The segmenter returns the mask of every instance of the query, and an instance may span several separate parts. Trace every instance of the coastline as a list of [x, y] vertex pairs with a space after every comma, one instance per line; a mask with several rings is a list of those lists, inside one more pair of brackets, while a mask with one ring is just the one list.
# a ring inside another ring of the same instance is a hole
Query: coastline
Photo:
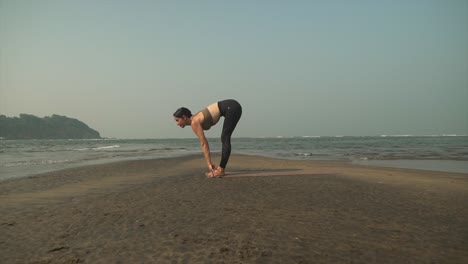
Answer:
[[[468, 157], [464, 147], [468, 145], [468, 137], [459, 136], [453, 137], [446, 136], [420, 137], [320, 137], [316, 138], [304, 137], [280, 138], [233, 138], [233, 143], [238, 154], [252, 155], [284, 159], [301, 160], [332, 160], [375, 166], [385, 166], [453, 172], [468, 173]], [[9, 178], [17, 178], [30, 176], [36, 174], [84, 166], [131, 160], [135, 160], [178, 157], [200, 153], [199, 139], [194, 138], [186, 139], [114, 139], [92, 140], [4, 140], [0, 141], [0, 181]], [[217, 138], [216, 140], [210, 140], [210, 149], [215, 153], [220, 153], [222, 145]]]
[[[198, 155], [173, 158], [126, 161], [68, 169], [24, 178], [0, 181], [0, 257], [7, 263], [73, 263], [153, 262], [164, 263], [174, 261], [181, 263], [232, 262], [261, 263], [355, 262], [386, 263], [408, 262], [417, 263], [460, 263], [468, 261], [467, 239], [468, 203], [468, 174], [363, 166], [343, 162], [290, 160], [244, 155], [232, 155], [227, 176], [221, 179], [205, 179], [203, 157]], [[213, 160], [219, 160], [219, 155], [214, 155]]]
[[[278, 155], [267, 155], [247, 153], [243, 153], [238, 155], [256, 156], [274, 159], [282, 159], [294, 161], [317, 162], [333, 162], [341, 164], [349, 164], [369, 167], [405, 169], [409, 169], [447, 173], [455, 173], [468, 174], [468, 165], [466, 161], [458, 160], [357, 160], [349, 161], [330, 159], [323, 159], [311, 160], [277, 156]], [[186, 154], [173, 155], [165, 157], [141, 158], [137, 158], [117, 160], [108, 160], [88, 161], [82, 164], [61, 165], [56, 167], [39, 168], [35, 167], [32, 173], [32, 169], [28, 168], [23, 171], [19, 171], [16, 168], [11, 171], [6, 167], [1, 168], [3, 175], [0, 176], [0, 182], [32, 177], [37, 177], [41, 175], [47, 175], [51, 173], [84, 167], [109, 164], [121, 163], [135, 161], [175, 158], [181, 158], [193, 156], [197, 156], [197, 154], [190, 153]], [[215, 153], [214, 155], [219, 155], [219, 153]]]

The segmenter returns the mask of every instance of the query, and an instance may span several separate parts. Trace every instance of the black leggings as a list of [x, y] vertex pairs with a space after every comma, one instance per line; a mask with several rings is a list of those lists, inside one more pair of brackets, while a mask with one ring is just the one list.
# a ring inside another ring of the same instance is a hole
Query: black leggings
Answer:
[[224, 120], [222, 132], [221, 136], [222, 148], [222, 152], [221, 161], [219, 166], [224, 169], [228, 162], [231, 152], [231, 136], [242, 114], [242, 106], [236, 101], [231, 99], [229, 100], [225, 100], [218, 102], [218, 106], [220, 110], [221, 116], [224, 116]]

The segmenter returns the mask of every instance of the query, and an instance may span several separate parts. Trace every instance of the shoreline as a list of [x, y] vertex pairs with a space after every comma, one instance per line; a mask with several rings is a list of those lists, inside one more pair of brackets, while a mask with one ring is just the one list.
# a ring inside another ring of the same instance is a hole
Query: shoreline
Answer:
[[468, 161], [456, 160], [421, 160], [416, 159], [412, 160], [360, 160], [350, 162], [357, 165], [387, 168], [412, 169], [437, 172], [456, 173], [468, 174]]
[[[252, 155], [293, 160], [333, 160], [346, 162], [369, 163], [369, 165], [394, 166], [403, 168], [430, 169], [442, 171], [468, 173], [468, 165], [464, 165], [468, 159], [467, 153], [459, 146], [466, 146], [468, 142], [466, 137], [403, 137], [389, 138], [375, 137], [311, 138], [303, 137], [281, 138], [233, 138], [233, 143], [237, 154]], [[39, 173], [95, 164], [100, 164], [119, 161], [176, 157], [200, 153], [199, 139], [193, 138], [185, 139], [145, 139], [79, 140], [25, 140], [2, 141], [3, 150], [0, 154], [0, 181], [6, 178], [16, 178], [33, 175]], [[212, 151], [219, 153], [222, 147], [219, 140], [212, 140], [210, 147]]]
[[[128, 263], [165, 263], [173, 261], [180, 263], [234, 262], [253, 263], [317, 262], [404, 263], [462, 263], [468, 261], [467, 237], [468, 205], [468, 174], [361, 166], [342, 162], [275, 159], [258, 156], [233, 154], [231, 158], [226, 177], [219, 179], [208, 179], [203, 175], [205, 171], [203, 157], [196, 155], [174, 158], [128, 161], [86, 166], [0, 182], [0, 262], [13, 263], [114, 263], [120, 261]], [[219, 155], [213, 155], [213, 161], [219, 160]]]
[[[352, 160], [326, 159], [307, 159], [284, 157], [277, 155], [266, 155], [246, 153], [239, 153], [235, 155], [256, 156], [271, 159], [312, 162], [332, 162], [340, 164], [349, 164], [368, 167], [370, 168], [375, 167], [384, 168], [408, 169], [447, 173], [455, 173], [468, 174], [468, 165], [465, 161], [459, 160], [420, 160], [416, 159], [394, 160]], [[64, 170], [74, 169], [82, 167], [95, 166], [136, 161], [147, 161], [163, 159], [173, 159], [188, 157], [196, 157], [202, 154], [190, 153], [185, 154], [162, 157], [142, 158], [140, 157], [136, 158], [109, 160], [92, 161], [87, 163], [83, 163], [59, 167], [55, 168], [39, 169], [39, 172], [32, 173], [30, 172], [24, 172], [19, 175], [11, 176], [4, 176], [0, 178], [0, 182], [39, 176]], [[219, 155], [221, 154], [216, 152], [212, 155]], [[2, 170], [8, 172], [3, 166]]]

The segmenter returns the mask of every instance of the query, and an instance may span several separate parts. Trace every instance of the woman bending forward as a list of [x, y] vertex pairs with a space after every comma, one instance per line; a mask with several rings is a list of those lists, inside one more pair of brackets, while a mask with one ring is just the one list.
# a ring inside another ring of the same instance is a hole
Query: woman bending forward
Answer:
[[[213, 103], [194, 115], [192, 115], [191, 111], [184, 107], [179, 108], [173, 115], [178, 126], [182, 128], [186, 126], [191, 126], [193, 131], [197, 136], [201, 142], [201, 146], [209, 171], [205, 175], [210, 178], [217, 177], [221, 177], [225, 175], [225, 171], [231, 152], [231, 136], [242, 114], [242, 107], [238, 102], [232, 99], [229, 99]], [[221, 139], [222, 143], [222, 154], [220, 163], [218, 167], [215, 167], [211, 161], [211, 156], [208, 142], [203, 131], [208, 130], [213, 126], [217, 124], [221, 117], [224, 117]]]

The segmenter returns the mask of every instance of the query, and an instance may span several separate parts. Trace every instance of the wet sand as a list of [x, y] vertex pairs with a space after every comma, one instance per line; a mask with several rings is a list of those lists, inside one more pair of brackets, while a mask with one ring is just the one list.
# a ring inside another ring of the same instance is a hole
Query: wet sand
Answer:
[[0, 182], [0, 263], [468, 263], [468, 174], [449, 173], [387, 168], [367, 167], [335, 162], [299, 161], [273, 159], [255, 156], [233, 155], [230, 160], [228, 176], [220, 179], [206, 179], [203, 158], [199, 155], [180, 158], [123, 162], [70, 169], [27, 178]]

